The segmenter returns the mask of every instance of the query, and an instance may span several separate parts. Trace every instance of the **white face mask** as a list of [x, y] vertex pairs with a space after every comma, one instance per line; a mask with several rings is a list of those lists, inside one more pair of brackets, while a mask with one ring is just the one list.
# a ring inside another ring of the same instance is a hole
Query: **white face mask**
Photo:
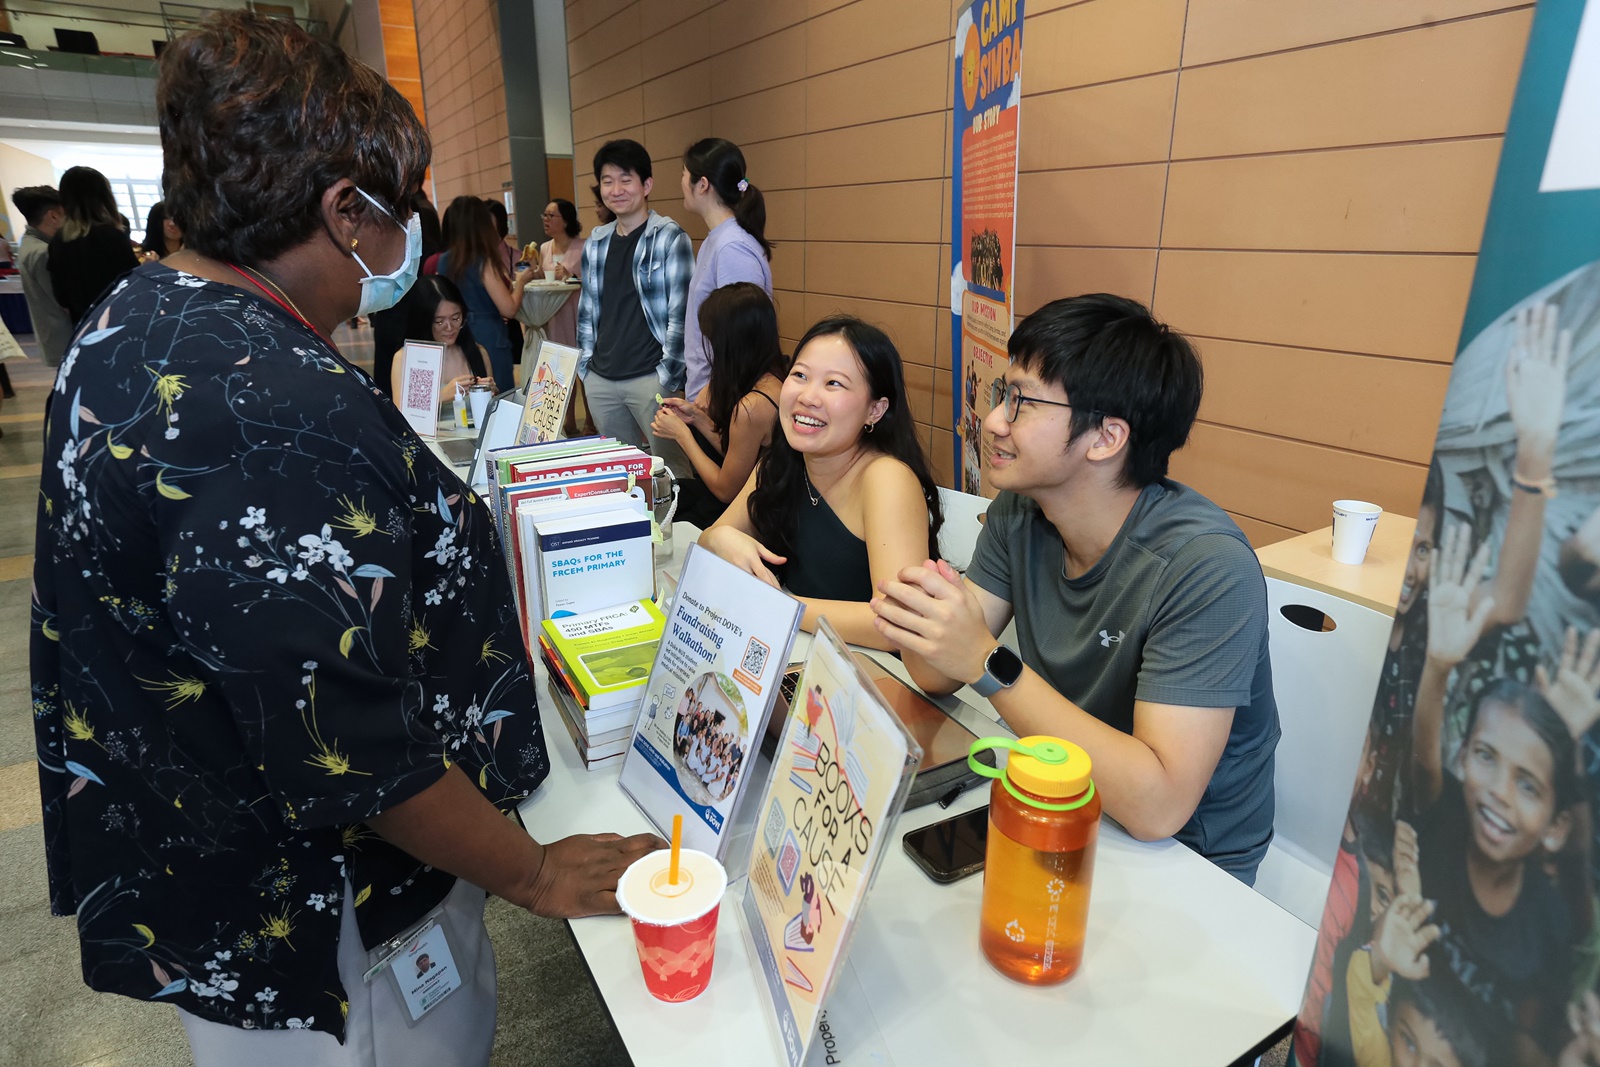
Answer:
[[357, 187], [358, 192], [405, 231], [407, 236], [405, 257], [395, 271], [384, 275], [374, 274], [361, 258], [352, 248], [351, 254], [367, 275], [361, 281], [361, 300], [356, 314], [362, 316], [391, 308], [397, 304], [417, 280], [421, 259], [420, 217], [413, 212], [409, 225], [402, 225], [392, 213], [369, 194]]

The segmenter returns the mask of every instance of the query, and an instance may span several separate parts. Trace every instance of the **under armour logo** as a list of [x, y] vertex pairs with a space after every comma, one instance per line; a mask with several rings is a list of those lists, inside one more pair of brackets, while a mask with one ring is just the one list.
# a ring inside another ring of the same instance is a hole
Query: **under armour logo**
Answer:
[[1102, 647], [1109, 647], [1114, 644], [1122, 641], [1125, 635], [1123, 631], [1118, 630], [1115, 636], [1111, 636], [1108, 630], [1102, 629], [1099, 633], [1101, 640]]

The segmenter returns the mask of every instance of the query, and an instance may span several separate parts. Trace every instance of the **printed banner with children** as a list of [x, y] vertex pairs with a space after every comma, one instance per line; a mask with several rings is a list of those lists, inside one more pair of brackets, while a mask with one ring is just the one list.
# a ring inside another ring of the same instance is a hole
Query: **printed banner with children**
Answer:
[[1013, 324], [1015, 218], [1024, 0], [974, 0], [961, 11], [956, 28], [953, 158], [951, 281], [954, 446], [962, 491], [984, 493], [981, 469], [981, 422], [1004, 388], [999, 384], [1008, 364], [1007, 343]]
[[1537, 10], [1504, 145], [1485, 235], [1356, 781], [1292, 1049], [1300, 1067], [1497, 1067], [1501, 1064], [1600, 1067], [1600, 928], [1596, 908], [1600, 848], [1600, 0], [1543, 0]]

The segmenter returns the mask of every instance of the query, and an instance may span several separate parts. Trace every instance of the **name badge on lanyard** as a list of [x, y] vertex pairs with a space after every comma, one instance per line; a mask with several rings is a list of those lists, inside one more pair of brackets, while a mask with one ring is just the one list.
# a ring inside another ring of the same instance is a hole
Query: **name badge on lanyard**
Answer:
[[431, 918], [364, 973], [364, 980], [369, 982], [386, 968], [390, 971], [413, 1022], [418, 1021], [463, 984], [457, 969], [443, 927]]

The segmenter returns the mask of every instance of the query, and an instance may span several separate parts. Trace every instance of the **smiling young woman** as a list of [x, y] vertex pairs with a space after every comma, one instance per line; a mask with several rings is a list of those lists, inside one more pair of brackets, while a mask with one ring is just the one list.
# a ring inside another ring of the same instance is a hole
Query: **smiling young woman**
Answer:
[[868, 604], [876, 583], [937, 554], [937, 534], [942, 521], [937, 492], [906, 401], [900, 355], [884, 332], [858, 319], [840, 316], [818, 321], [801, 340], [778, 399], [779, 433], [742, 491], [699, 543], [760, 578], [783, 586], [807, 605], [803, 626], [810, 631], [824, 614], [847, 642], [887, 648]]

